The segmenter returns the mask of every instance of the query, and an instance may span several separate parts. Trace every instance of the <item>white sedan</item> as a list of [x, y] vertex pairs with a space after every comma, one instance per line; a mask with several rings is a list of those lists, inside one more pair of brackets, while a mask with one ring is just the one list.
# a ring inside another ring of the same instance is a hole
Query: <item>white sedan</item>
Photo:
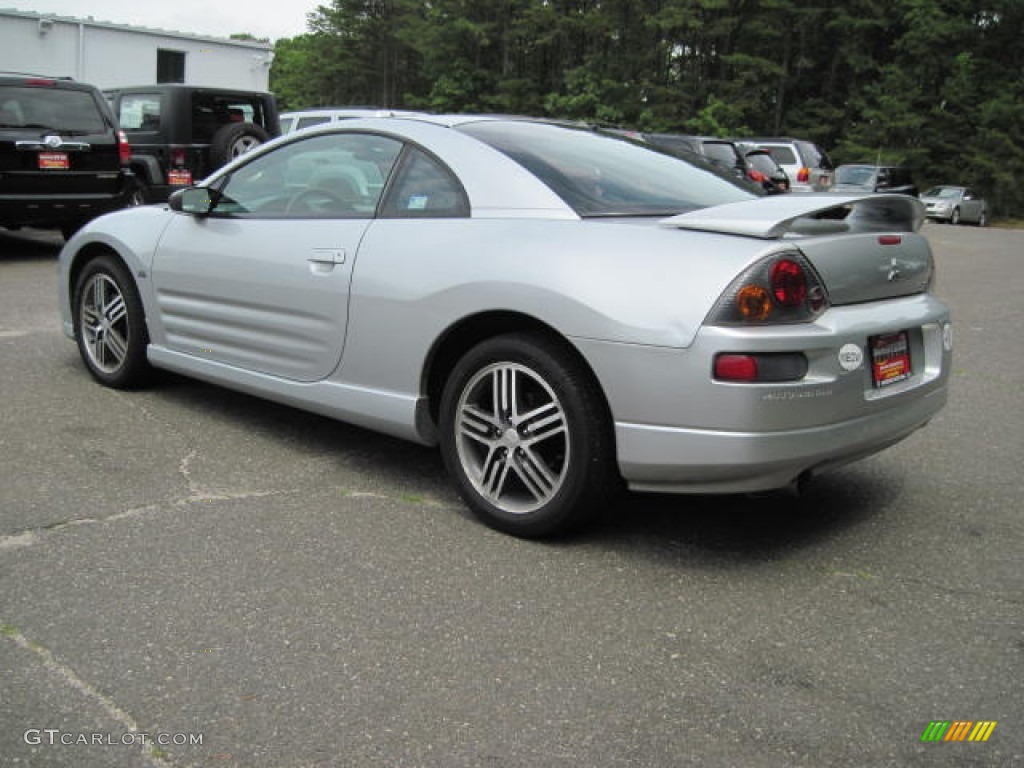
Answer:
[[137, 387], [153, 368], [171, 370], [439, 448], [466, 504], [487, 524], [520, 536], [544, 536], [580, 525], [624, 482], [634, 490], [688, 493], [758, 492], [800, 484], [814, 473], [881, 450], [923, 426], [945, 404], [952, 343], [949, 313], [932, 292], [934, 265], [928, 242], [917, 233], [925, 211], [907, 196], [786, 195], [763, 199], [704, 168], [620, 137], [580, 127], [524, 119], [414, 116], [354, 120], [296, 133], [259, 147], [163, 205], [132, 209], [97, 219], [67, 243], [60, 256], [60, 302], [65, 332], [76, 340], [87, 369], [102, 385]]

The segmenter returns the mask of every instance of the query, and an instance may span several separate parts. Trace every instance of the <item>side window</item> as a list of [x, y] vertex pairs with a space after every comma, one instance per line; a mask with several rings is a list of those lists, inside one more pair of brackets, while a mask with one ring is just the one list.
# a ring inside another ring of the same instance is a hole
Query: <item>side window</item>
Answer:
[[330, 117], [325, 115], [301, 117], [297, 120], [296, 131], [305, 128], [330, 122]]
[[161, 100], [159, 94], [124, 94], [120, 100], [118, 119], [121, 127], [127, 131], [154, 131], [159, 129], [161, 109]]
[[385, 218], [455, 218], [468, 217], [470, 213], [468, 201], [461, 185], [450, 171], [436, 160], [419, 150], [412, 148], [403, 163], [395, 183], [390, 190], [381, 214]]
[[220, 190], [212, 215], [251, 218], [373, 218], [386, 181], [402, 148], [401, 141], [371, 134], [349, 133], [324, 135], [297, 141], [255, 159], [233, 173]]
[[765, 147], [780, 165], [800, 165], [800, 163], [791, 147], [781, 146], [770, 146]]
[[199, 143], [205, 143], [211, 141], [217, 132], [226, 125], [234, 123], [250, 122], [267, 129], [268, 121], [262, 101], [256, 96], [224, 94], [214, 94], [198, 91], [192, 94], [191, 117], [192, 140]]

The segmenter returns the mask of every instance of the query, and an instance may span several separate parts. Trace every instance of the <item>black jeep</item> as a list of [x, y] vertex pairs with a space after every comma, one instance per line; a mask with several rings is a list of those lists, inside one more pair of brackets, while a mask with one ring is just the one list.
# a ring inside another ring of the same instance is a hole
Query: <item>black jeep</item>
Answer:
[[229, 161], [280, 133], [276, 102], [270, 93], [173, 84], [109, 88], [105, 93], [131, 143], [131, 168], [144, 185], [146, 199], [151, 202], [165, 201], [173, 190], [194, 184]]
[[101, 214], [140, 202], [135, 181], [128, 167], [129, 150], [124, 133], [120, 131], [110, 107], [96, 87], [69, 79], [0, 72], [0, 226], [10, 229], [24, 227], [59, 228], [67, 238], [87, 221]]

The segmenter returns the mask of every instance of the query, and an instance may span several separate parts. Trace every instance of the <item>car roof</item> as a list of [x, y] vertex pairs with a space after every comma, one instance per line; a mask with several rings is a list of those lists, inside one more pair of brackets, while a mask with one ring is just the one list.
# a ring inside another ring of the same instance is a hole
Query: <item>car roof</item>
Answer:
[[69, 77], [59, 77], [27, 73], [2, 71], [0, 75], [0, 81], [4, 81], [8, 84], [29, 83], [33, 82], [46, 83], [55, 87], [78, 90], [89, 91], [97, 90], [96, 86], [89, 83], [75, 80]]
[[232, 88], [212, 87], [175, 83], [161, 83], [144, 85], [123, 86], [104, 88], [103, 92], [108, 94], [117, 93], [165, 91], [183, 91], [222, 94], [236, 94], [243, 93], [264, 96], [270, 96], [270, 92], [254, 90], [246, 88]]

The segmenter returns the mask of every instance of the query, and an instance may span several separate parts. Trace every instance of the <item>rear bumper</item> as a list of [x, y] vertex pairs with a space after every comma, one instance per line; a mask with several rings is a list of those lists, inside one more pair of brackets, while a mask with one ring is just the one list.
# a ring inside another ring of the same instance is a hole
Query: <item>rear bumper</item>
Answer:
[[[704, 327], [687, 350], [577, 341], [578, 347], [598, 375], [613, 414], [619, 470], [629, 486], [635, 490], [688, 493], [736, 493], [766, 491], [786, 487], [804, 475], [858, 459], [895, 444], [928, 422], [946, 404], [953, 339], [947, 307], [927, 293], [908, 297], [831, 308], [814, 323], [747, 329]], [[717, 353], [802, 353], [809, 363], [805, 377], [783, 383], [733, 383], [716, 380], [712, 373]], [[873, 382], [870, 338], [899, 331], [905, 332], [913, 371], [908, 378], [880, 387]]]
[[81, 223], [105, 214], [128, 206], [134, 182], [126, 180], [116, 194], [36, 195], [31, 196], [13, 195], [0, 195], [0, 226], [31, 226], [44, 228], [59, 226], [66, 223]]
[[898, 407], [840, 423], [819, 427], [771, 433], [729, 432], [620, 423], [615, 425], [620, 471], [631, 489], [642, 491], [693, 493], [741, 493], [773, 490], [791, 485], [807, 473], [816, 473], [878, 452], [900, 441], [927, 423], [946, 404], [947, 388], [943, 386], [916, 400]]

